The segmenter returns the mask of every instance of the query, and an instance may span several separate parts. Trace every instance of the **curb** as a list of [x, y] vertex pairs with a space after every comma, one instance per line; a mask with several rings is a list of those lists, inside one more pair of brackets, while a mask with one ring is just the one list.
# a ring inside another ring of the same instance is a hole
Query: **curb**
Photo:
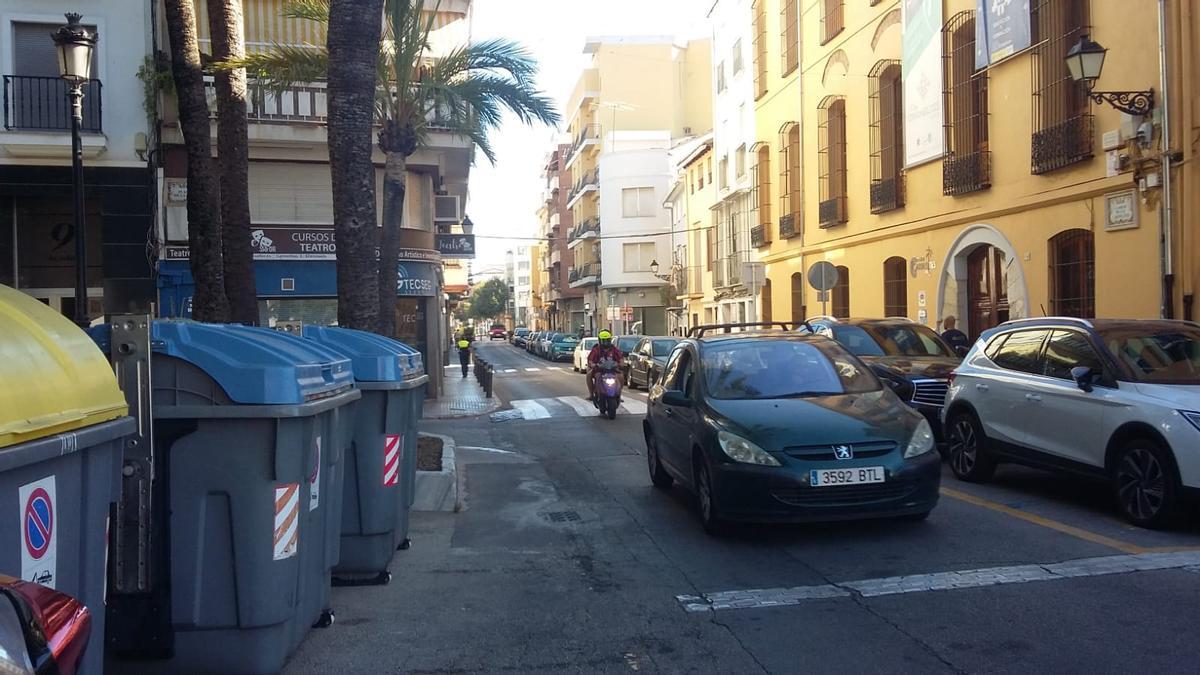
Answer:
[[456, 444], [450, 437], [422, 432], [418, 435], [437, 438], [443, 441], [442, 460], [442, 470], [437, 472], [417, 470], [414, 491], [413, 511], [432, 511], [455, 512], [461, 510], [459, 495], [457, 469], [455, 457]]

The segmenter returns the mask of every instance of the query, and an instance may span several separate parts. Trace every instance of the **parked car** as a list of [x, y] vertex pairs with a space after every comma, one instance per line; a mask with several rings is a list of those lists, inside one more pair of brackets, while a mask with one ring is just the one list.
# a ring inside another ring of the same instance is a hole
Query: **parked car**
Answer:
[[530, 333], [527, 337], [525, 348], [527, 352], [532, 353], [542, 333], [541, 331], [535, 331]]
[[536, 354], [545, 359], [550, 359], [552, 346], [554, 342], [562, 333], [554, 332], [546, 332], [540, 338], [536, 350]]
[[[74, 675], [79, 669], [91, 636], [92, 618], [88, 608], [72, 597], [42, 585], [0, 574], [0, 673], [56, 673], [60, 675]], [[103, 649], [103, 640], [97, 640], [92, 649]]]
[[929, 422], [885, 387], [869, 368], [835, 341], [824, 336], [786, 331], [757, 331], [707, 336], [701, 331], [696, 337], [683, 340], [670, 355], [663, 378], [651, 390], [644, 427], [650, 476], [654, 486], [665, 489], [678, 482], [697, 494], [701, 520], [707, 532], [716, 533], [725, 521], [797, 522], [889, 517], [923, 520], [939, 501], [940, 462]]
[[522, 347], [525, 345], [526, 339], [530, 333], [530, 330], [526, 327], [518, 327], [513, 330], [512, 343], [515, 346]]
[[667, 357], [680, 339], [675, 337], [663, 336], [641, 337], [637, 345], [627, 357], [628, 365], [628, 371], [626, 375], [627, 385], [631, 388], [635, 389], [643, 387], [648, 388], [657, 380], [664, 367]]
[[578, 342], [574, 351], [573, 360], [573, 370], [576, 372], [586, 372], [587, 366], [587, 357], [598, 342], [598, 338], [592, 337], [586, 337]]
[[493, 323], [490, 328], [488, 334], [489, 341], [500, 339], [502, 340], [507, 339], [507, 331], [505, 325], [500, 323]]
[[547, 358], [554, 362], [563, 361], [569, 361], [573, 360], [574, 353], [580, 341], [575, 335], [563, 333], [556, 333], [547, 353]]
[[1107, 480], [1125, 517], [1137, 526], [1158, 527], [1174, 522], [1186, 503], [1200, 496], [1200, 353], [1200, 324], [1184, 321], [1050, 318], [1009, 321], [981, 336], [953, 377], [945, 415], [952, 471], [963, 481], [987, 481], [1001, 462], [1013, 462]]
[[933, 329], [903, 318], [869, 319], [865, 318], [843, 319], [819, 317], [808, 321], [808, 325], [816, 332], [833, 338], [870, 367], [899, 396], [928, 419], [939, 442], [944, 442], [941, 420], [950, 374], [962, 361]]
[[614, 338], [614, 344], [623, 356], [621, 367], [621, 373], [624, 382], [628, 385], [629, 369], [630, 364], [628, 357], [636, 348], [641, 339], [640, 335], [628, 335]]

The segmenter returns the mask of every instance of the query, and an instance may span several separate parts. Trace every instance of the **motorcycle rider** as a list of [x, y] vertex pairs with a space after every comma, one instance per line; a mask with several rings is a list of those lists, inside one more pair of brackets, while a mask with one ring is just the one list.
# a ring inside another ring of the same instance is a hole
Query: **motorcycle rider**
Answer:
[[605, 359], [613, 359], [620, 366], [623, 359], [621, 351], [613, 344], [611, 331], [601, 330], [598, 336], [598, 342], [590, 351], [587, 358], [588, 367], [587, 374], [587, 379], [589, 399], [596, 404], [596, 397], [595, 393], [599, 372], [598, 364]]

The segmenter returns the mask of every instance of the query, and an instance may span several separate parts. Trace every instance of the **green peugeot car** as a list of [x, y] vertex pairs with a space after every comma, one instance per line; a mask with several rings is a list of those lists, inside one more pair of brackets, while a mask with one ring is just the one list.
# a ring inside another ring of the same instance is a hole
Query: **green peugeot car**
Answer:
[[705, 336], [706, 331], [721, 327], [700, 327], [672, 351], [660, 381], [651, 389], [644, 427], [650, 476], [654, 486], [666, 489], [676, 482], [696, 493], [702, 524], [712, 534], [729, 522], [807, 522], [897, 517], [924, 520], [939, 501], [940, 463], [929, 422], [879, 381], [869, 368], [832, 339], [820, 335], [762, 330]]

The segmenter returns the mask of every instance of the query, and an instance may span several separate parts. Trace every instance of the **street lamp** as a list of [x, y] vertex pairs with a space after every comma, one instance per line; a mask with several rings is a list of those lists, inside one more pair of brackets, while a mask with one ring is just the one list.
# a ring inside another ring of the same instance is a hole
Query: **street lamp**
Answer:
[[71, 105], [72, 163], [72, 174], [76, 259], [75, 322], [82, 327], [89, 327], [86, 269], [86, 239], [82, 152], [80, 129], [82, 122], [82, 85], [90, 80], [93, 52], [99, 35], [80, 24], [81, 15], [77, 13], [66, 13], [67, 24], [53, 33], [52, 38], [56, 46], [60, 68], [60, 77], [68, 82]]
[[473, 232], [474, 225], [469, 216], [464, 215], [464, 217], [461, 223], [461, 227], [463, 234], [471, 235]]
[[1091, 39], [1089, 35], [1083, 34], [1075, 45], [1068, 50], [1065, 59], [1071, 78], [1076, 82], [1082, 82], [1087, 90], [1087, 95], [1097, 103], [1107, 103], [1119, 111], [1135, 116], [1145, 116], [1154, 109], [1154, 94], [1153, 89], [1142, 91], [1094, 91], [1094, 87], [1102, 72], [1106, 56], [1107, 49]]
[[673, 278], [671, 274], [659, 274], [660, 267], [656, 260], [653, 260], [650, 265], [650, 270], [652, 275], [662, 280], [669, 281]]

